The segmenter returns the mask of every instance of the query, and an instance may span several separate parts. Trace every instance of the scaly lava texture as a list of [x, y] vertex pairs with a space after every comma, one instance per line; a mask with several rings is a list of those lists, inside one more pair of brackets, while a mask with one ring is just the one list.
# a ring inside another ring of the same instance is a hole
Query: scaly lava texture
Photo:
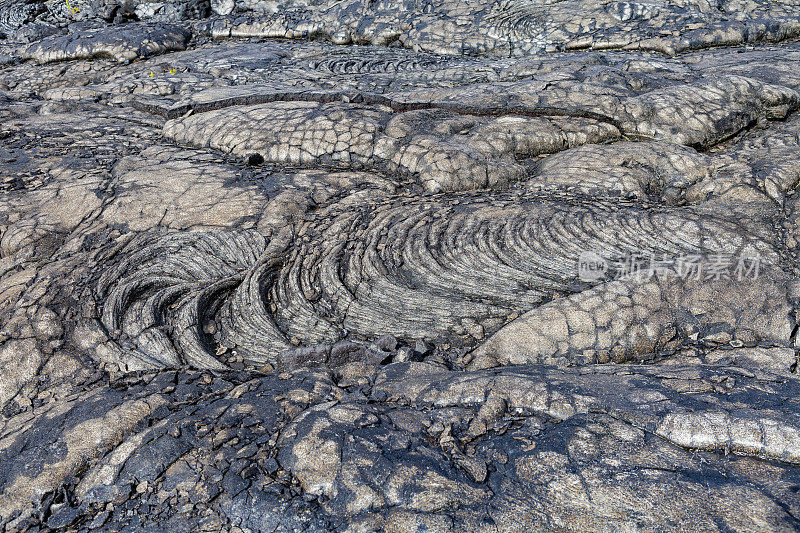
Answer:
[[4, 531], [609, 531], [787, 531], [800, 529], [800, 382], [797, 374], [800, 223], [800, 4], [795, 0], [639, 2], [224, 0], [26, 0], [0, 4], [0, 524]]

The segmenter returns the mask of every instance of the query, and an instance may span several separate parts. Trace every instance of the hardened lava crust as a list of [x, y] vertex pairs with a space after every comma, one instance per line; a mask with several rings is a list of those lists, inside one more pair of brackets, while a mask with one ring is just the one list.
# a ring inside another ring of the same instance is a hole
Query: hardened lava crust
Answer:
[[800, 531], [800, 315], [800, 0], [0, 0], [0, 531], [267, 532]]

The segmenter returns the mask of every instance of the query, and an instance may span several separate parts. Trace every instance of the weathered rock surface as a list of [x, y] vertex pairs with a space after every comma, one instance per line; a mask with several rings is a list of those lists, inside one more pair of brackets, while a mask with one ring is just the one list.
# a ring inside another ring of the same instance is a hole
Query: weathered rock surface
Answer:
[[185, 0], [116, 2], [6, 2], [0, 6], [0, 518], [4, 531], [322, 531], [460, 531], [619, 530], [788, 531], [800, 529], [800, 385], [797, 350], [800, 234], [800, 4], [792, 0], [740, 2], [499, 2]]
[[33, 59], [41, 64], [66, 60], [96, 58], [112, 58], [120, 62], [125, 62], [171, 51], [183, 49], [191, 33], [179, 27], [163, 25], [131, 25], [129, 27], [79, 31], [69, 35], [47, 37], [23, 49], [20, 54], [23, 59]]

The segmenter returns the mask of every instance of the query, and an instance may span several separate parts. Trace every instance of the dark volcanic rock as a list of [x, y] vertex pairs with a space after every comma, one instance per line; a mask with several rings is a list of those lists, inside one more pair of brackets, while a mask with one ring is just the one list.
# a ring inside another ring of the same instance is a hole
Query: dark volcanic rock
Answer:
[[0, 7], [0, 518], [3, 530], [414, 531], [627, 530], [779, 531], [800, 529], [800, 383], [798, 371], [800, 120], [800, 9], [793, 1], [719, 2], [594, 2], [250, 1], [69, 1], [3, 3]]

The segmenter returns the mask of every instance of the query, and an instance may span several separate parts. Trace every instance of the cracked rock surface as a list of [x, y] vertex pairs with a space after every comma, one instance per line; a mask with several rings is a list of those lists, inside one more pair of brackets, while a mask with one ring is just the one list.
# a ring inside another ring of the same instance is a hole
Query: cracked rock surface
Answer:
[[800, 379], [797, 374], [800, 294], [800, 4], [797, 0], [616, 2], [492, 0], [280, 0], [28, 0], [0, 3], [0, 530], [5, 531], [682, 531], [794, 531], [800, 529]]

